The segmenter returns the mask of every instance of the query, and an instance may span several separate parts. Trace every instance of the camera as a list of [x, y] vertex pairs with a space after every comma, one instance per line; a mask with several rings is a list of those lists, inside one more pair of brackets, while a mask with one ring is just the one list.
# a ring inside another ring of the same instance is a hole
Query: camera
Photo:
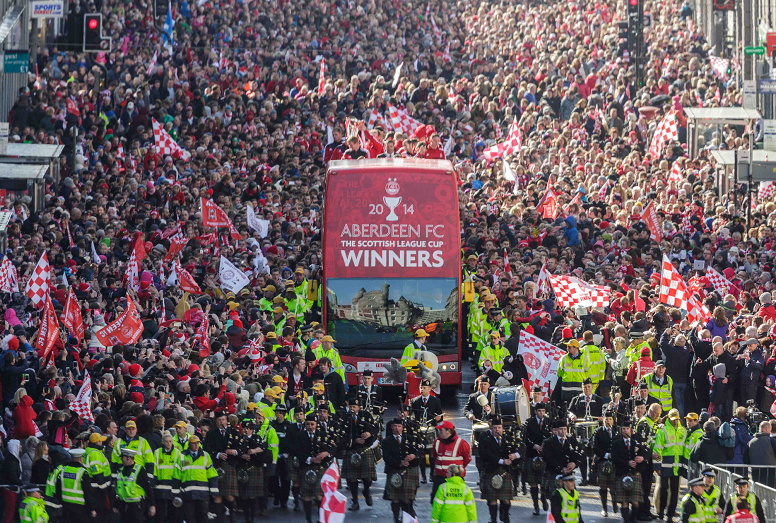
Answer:
[[759, 429], [759, 424], [767, 419], [766, 415], [758, 409], [755, 405], [755, 401], [751, 399], [747, 401], [747, 412], [746, 414], [751, 434], [757, 433]]

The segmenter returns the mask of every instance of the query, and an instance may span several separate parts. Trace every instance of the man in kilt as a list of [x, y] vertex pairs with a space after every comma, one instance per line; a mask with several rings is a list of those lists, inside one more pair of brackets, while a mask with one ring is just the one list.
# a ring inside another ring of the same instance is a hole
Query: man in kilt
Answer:
[[484, 474], [481, 480], [481, 490], [488, 505], [490, 516], [490, 523], [496, 523], [499, 515], [502, 522], [509, 523], [510, 502], [513, 496], [512, 476], [510, 468], [512, 464], [518, 460], [520, 456], [505, 436], [502, 422], [500, 418], [494, 415], [490, 420], [491, 430], [480, 437], [480, 455], [484, 463]]
[[543, 486], [545, 497], [549, 499], [553, 493], [557, 488], [556, 477], [560, 475], [566, 475], [573, 472], [580, 457], [572, 446], [567, 433], [567, 422], [565, 416], [556, 420], [554, 424], [553, 435], [544, 441], [542, 447], [542, 455], [544, 458], [546, 466], [543, 477]]
[[[391, 434], [384, 439], [381, 444], [385, 461], [386, 484], [383, 499], [390, 501], [395, 523], [402, 521], [400, 515], [402, 511], [415, 517], [414, 502], [419, 484], [419, 458], [422, 448], [419, 441], [410, 433], [405, 432], [404, 427], [405, 420], [397, 418], [390, 422], [389, 427]], [[394, 475], [398, 475], [401, 479], [400, 485], [394, 485]]]
[[358, 492], [359, 480], [363, 481], [364, 489], [363, 493], [366, 504], [372, 507], [373, 501], [370, 490], [373, 481], [377, 479], [375, 455], [371, 446], [375, 440], [376, 436], [371, 414], [361, 410], [361, 400], [353, 397], [350, 401], [350, 412], [343, 421], [342, 430], [347, 447], [343, 459], [343, 467], [342, 476], [346, 481], [352, 496], [352, 503], [348, 510], [354, 511], [359, 510]]
[[312, 523], [312, 513], [313, 499], [319, 504], [323, 495], [320, 483], [323, 475], [333, 459], [330, 453], [332, 446], [325, 434], [316, 430], [317, 426], [316, 416], [311, 413], [305, 417], [305, 429], [299, 435], [298, 443], [295, 448], [296, 456], [299, 462], [299, 473], [301, 480], [301, 495], [307, 523]]
[[263, 498], [266, 494], [264, 488], [264, 469], [267, 457], [271, 460], [271, 453], [264, 447], [263, 443], [256, 433], [256, 426], [253, 420], [247, 419], [242, 424], [244, 432], [238, 446], [238, 462], [235, 466], [238, 488], [238, 504], [243, 509], [246, 523], [252, 523], [254, 519], [257, 499]]
[[305, 431], [305, 412], [301, 409], [297, 409], [294, 413], [294, 421], [290, 427], [288, 437], [291, 445], [289, 451], [287, 465], [288, 480], [291, 485], [291, 490], [294, 500], [294, 511], [298, 512], [300, 509], [301, 489], [300, 463], [297, 455], [293, 450], [298, 448], [300, 440]]
[[274, 428], [279, 440], [279, 453], [275, 469], [275, 475], [269, 478], [269, 492], [274, 498], [274, 505], [285, 509], [289, 497], [290, 487], [289, 469], [293, 445], [292, 422], [286, 419], [287, 410], [285, 405], [281, 404], [276, 407], [275, 412], [275, 419], [270, 422], [272, 428]]
[[215, 427], [209, 430], [204, 440], [204, 450], [213, 458], [213, 465], [216, 470], [222, 469], [224, 473], [222, 478], [219, 474], [219, 494], [213, 497], [213, 505], [218, 521], [224, 521], [224, 496], [230, 506], [230, 514], [234, 513], [234, 498], [237, 494], [236, 474], [232, 476], [231, 484], [228, 479], [229, 471], [232, 467], [227, 462], [229, 455], [226, 451], [231, 448], [233, 457], [237, 454], [235, 441], [234, 446], [230, 446], [233, 430], [227, 427], [227, 411], [218, 409], [215, 413]]
[[608, 517], [607, 504], [607, 493], [611, 493], [613, 510], [616, 515], [617, 511], [617, 499], [615, 493], [615, 473], [612, 461], [611, 449], [613, 440], [618, 436], [613, 425], [617, 411], [613, 409], [608, 409], [604, 411], [604, 426], [598, 428], [595, 432], [593, 437], [594, 465], [597, 469], [599, 496], [601, 501], [602, 509], [601, 513], [602, 517]]
[[615, 476], [616, 496], [621, 505], [621, 512], [624, 523], [637, 523], [638, 506], [642, 500], [641, 476], [637, 469], [639, 465], [645, 462], [645, 457], [650, 452], [649, 448], [633, 438], [631, 422], [630, 418], [625, 418], [620, 429], [621, 435], [613, 440], [611, 452], [615, 467]]
[[[524, 479], [530, 486], [534, 509], [533, 515], [539, 515], [539, 487], [541, 483], [545, 465], [541, 456], [543, 442], [552, 435], [551, 422], [546, 416], [546, 404], [537, 401], [533, 407], [533, 416], [526, 421], [523, 430], [523, 437], [526, 447], [526, 455], [523, 461], [523, 469]], [[544, 510], [548, 511], [548, 502], [542, 489], [541, 498]], [[540, 459], [535, 462], [536, 457]]]

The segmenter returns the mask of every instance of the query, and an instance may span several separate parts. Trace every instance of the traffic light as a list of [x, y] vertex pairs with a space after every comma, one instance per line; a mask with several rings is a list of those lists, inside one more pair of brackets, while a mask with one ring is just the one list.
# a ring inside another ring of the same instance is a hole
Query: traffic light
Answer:
[[97, 52], [104, 51], [102, 33], [102, 14], [96, 13], [84, 14], [84, 27], [83, 50], [85, 52]]
[[626, 54], [624, 52], [629, 49], [629, 39], [628, 22], [618, 22], [618, 56], [622, 57]]
[[168, 6], [169, 0], [154, 0], [155, 14], [156, 17], [166, 17], [167, 12], [168, 10]]
[[631, 57], [637, 58], [640, 54], [640, 43], [642, 35], [643, 9], [642, 0], [627, 0], [628, 6], [628, 50]]

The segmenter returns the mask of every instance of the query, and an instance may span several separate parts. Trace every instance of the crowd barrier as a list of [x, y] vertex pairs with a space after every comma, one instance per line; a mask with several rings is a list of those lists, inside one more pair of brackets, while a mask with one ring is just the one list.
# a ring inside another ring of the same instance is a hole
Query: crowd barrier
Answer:
[[727, 464], [707, 465], [703, 463], [690, 463], [691, 477], [698, 477], [702, 469], [708, 467], [715, 471], [716, 477], [715, 483], [728, 500], [735, 491], [735, 480], [747, 475], [751, 481], [751, 490], [761, 502], [766, 519], [768, 523], [776, 523], [776, 473], [776, 467], [768, 465], [751, 465]]

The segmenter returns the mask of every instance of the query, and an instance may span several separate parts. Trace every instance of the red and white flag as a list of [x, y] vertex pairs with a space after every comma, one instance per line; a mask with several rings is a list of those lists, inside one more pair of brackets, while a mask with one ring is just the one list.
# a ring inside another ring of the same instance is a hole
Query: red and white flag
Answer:
[[541, 213], [543, 218], [555, 219], [557, 214], [558, 200], [551, 186], [549, 184], [545, 194], [537, 205], [537, 212]]
[[46, 298], [49, 292], [51, 271], [46, 251], [41, 256], [26, 285], [25, 292], [35, 307], [40, 308], [44, 306]]
[[766, 182], [760, 182], [758, 189], [758, 198], [763, 199], [772, 198], [776, 189], [776, 181], [768, 181]]
[[504, 268], [505, 272], [511, 274], [512, 271], [508, 256], [507, 249], [504, 249]]
[[179, 229], [174, 235], [170, 237], [170, 247], [166, 255], [164, 256], [163, 261], [167, 262], [171, 261], [184, 249], [188, 242], [188, 239]]
[[82, 318], [80, 305], [71, 286], [68, 296], [65, 308], [61, 317], [61, 321], [69, 330], [73, 337], [77, 339], [79, 345], [82, 340], [85, 328]]
[[721, 274], [711, 267], [709, 266], [706, 270], [706, 277], [709, 281], [720, 293], [723, 297], [728, 293], [730, 289], [734, 287], [734, 284], [728, 280], [725, 276]]
[[680, 275], [677, 273], [668, 257], [663, 255], [662, 265], [659, 301], [664, 304], [684, 310], [689, 310], [689, 302], [690, 294], [685, 283]]
[[224, 227], [229, 229], [230, 235], [234, 240], [240, 240], [243, 238], [233, 225], [226, 212], [221, 209], [216, 203], [210, 200], [201, 197], [201, 210], [202, 224], [205, 226], [220, 228]]
[[338, 491], [338, 485], [340, 478], [340, 472], [338, 464], [335, 459], [321, 478], [321, 486], [323, 493], [323, 499], [319, 511], [319, 521], [322, 523], [341, 523], [344, 521], [347, 499], [343, 494]]
[[446, 63], [451, 62], [450, 47], [450, 43], [448, 42], [446, 46], [446, 48], [443, 54], [443, 62]]
[[543, 264], [538, 277], [537, 284], [538, 291], [539, 293], [550, 290], [550, 283], [549, 279], [550, 275], [546, 268], [546, 264]]
[[505, 156], [519, 153], [522, 145], [522, 139], [520, 127], [516, 119], [514, 120], [510, 128], [510, 131], [507, 137], [503, 142], [490, 146], [483, 151], [482, 157], [489, 160]]
[[81, 115], [80, 110], [77, 104], [73, 98], [68, 96], [67, 101], [67, 111], [68, 113], [80, 118]]
[[538, 385], [542, 388], [543, 396], [543, 401], [548, 401], [558, 380], [557, 371], [559, 360], [565, 352], [561, 349], [524, 330], [520, 332], [518, 354], [522, 355], [529, 379], [523, 379], [523, 385], [526, 390], [532, 390], [533, 386]]
[[674, 182], [678, 184], [682, 182], [683, 179], [681, 166], [679, 164], [678, 160], [674, 161], [668, 180], [670, 182]]
[[728, 80], [728, 75], [727, 71], [731, 60], [713, 56], [709, 56], [709, 60], [713, 70], [714, 74], [718, 76], [721, 80], [726, 81]]
[[70, 409], [77, 413], [80, 418], [89, 420], [90, 422], [94, 422], [94, 418], [91, 409], [92, 388], [91, 379], [87, 369], [86, 371], [85, 369], [83, 382], [76, 398], [70, 405]]
[[650, 145], [649, 152], [650, 156], [654, 159], [658, 158], [665, 144], [670, 141], [678, 139], [678, 130], [677, 119], [672, 109], [663, 118], [654, 134]]
[[183, 158], [187, 159], [191, 156], [189, 152], [180, 147], [156, 120], [152, 118], [152, 123], [154, 136], [155, 146], [159, 155], [165, 156], [171, 156], [176, 159], [183, 157]]
[[126, 345], [134, 343], [139, 339], [143, 331], [143, 325], [140, 317], [131, 298], [127, 295], [127, 307], [121, 315], [115, 320], [95, 334], [102, 345], [109, 347], [119, 345]]
[[173, 269], [182, 290], [191, 294], [201, 295], [203, 292], [192, 276], [181, 266], [180, 260], [176, 259], [173, 264]]
[[56, 341], [59, 337], [59, 326], [54, 306], [48, 293], [45, 298], [45, 303], [43, 316], [34, 346], [44, 352], [41, 361], [46, 362], [53, 348]]
[[142, 234], [138, 234], [136, 239], [135, 246], [128, 262], [126, 277], [127, 276], [126, 285], [136, 291], [140, 290], [140, 282], [141, 262], [146, 256], [145, 246]]
[[689, 301], [688, 314], [686, 318], [691, 325], [698, 323], [705, 324], [711, 317], [711, 313], [707, 307], [694, 295], [691, 295]]
[[322, 59], [321, 62], [319, 79], [318, 88], [318, 95], [319, 97], [323, 95], [325, 86], [325, 74], [326, 64], [325, 59]]
[[645, 207], [640, 219], [645, 222], [650, 233], [650, 238], [658, 243], [662, 241], [662, 236], [654, 204], [654, 200], [650, 200], [647, 206]]
[[19, 292], [18, 279], [17, 271], [15, 267], [8, 257], [4, 257], [0, 266], [0, 292], [10, 293]]
[[206, 314], [197, 329], [193, 338], [194, 343], [199, 342], [199, 348], [198, 350], [200, 359], [204, 359], [210, 356], [209, 322], [209, 318]]
[[151, 76], [154, 71], [155, 70], [158, 58], [158, 51], [159, 50], [155, 51], [151, 61], [147, 70], [147, 76]]

